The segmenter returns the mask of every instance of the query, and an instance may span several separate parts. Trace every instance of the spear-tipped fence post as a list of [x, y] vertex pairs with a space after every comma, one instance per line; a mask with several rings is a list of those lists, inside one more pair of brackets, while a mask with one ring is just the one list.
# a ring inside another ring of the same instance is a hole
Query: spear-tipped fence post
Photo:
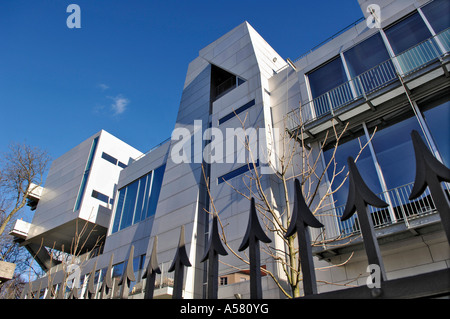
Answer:
[[144, 299], [153, 299], [154, 290], [155, 286], [156, 274], [161, 274], [161, 271], [158, 264], [157, 257], [157, 243], [158, 239], [156, 235], [153, 242], [153, 247], [149, 262], [146, 270], [142, 277], [142, 279], [146, 279], [146, 284], [145, 288]]
[[291, 218], [291, 221], [286, 233], [285, 238], [287, 238], [297, 233], [301, 268], [303, 276], [303, 282], [304, 294], [307, 295], [317, 294], [317, 286], [312, 252], [310, 235], [308, 227], [321, 228], [323, 226], [314, 216], [307, 205], [303, 196], [300, 183], [298, 179], [295, 179], [295, 185], [294, 206]]
[[133, 266], [134, 246], [132, 245], [130, 250], [129, 257], [127, 262], [127, 266], [118, 285], [122, 286], [121, 295], [121, 299], [127, 299], [129, 294], [130, 284], [131, 282], [136, 280], [135, 278]]
[[95, 284], [95, 275], [97, 264], [97, 260], [96, 260], [91, 271], [88, 282], [87, 288], [85, 294], [85, 299], [94, 299], [96, 296], [97, 288]]
[[174, 278], [174, 283], [172, 299], [182, 299], [183, 297], [184, 271], [184, 267], [190, 267], [191, 265], [189, 259], [187, 255], [185, 244], [185, 230], [184, 225], [181, 226], [180, 237], [178, 247], [173, 261], [168, 271], [171, 272], [175, 271]]
[[242, 242], [238, 250], [242, 251], [249, 247], [250, 263], [250, 299], [262, 299], [261, 269], [260, 254], [260, 249], [259, 242], [269, 243], [272, 241], [267, 236], [260, 225], [256, 211], [255, 201], [252, 196], [250, 206], [250, 211], [247, 229]]
[[216, 214], [213, 218], [211, 234], [206, 248], [205, 253], [201, 261], [202, 262], [208, 261], [208, 278], [207, 299], [218, 299], [218, 265], [219, 259], [218, 255], [222, 255], [224, 256], [228, 254], [223, 246], [219, 233], [218, 228], [218, 218]]
[[416, 170], [415, 181], [409, 199], [412, 200], [422, 195], [428, 185], [429, 189], [442, 223], [447, 239], [450, 245], [450, 205], [448, 197], [444, 190], [441, 186], [441, 182], [450, 182], [450, 169], [436, 159], [424, 143], [417, 131], [413, 130], [411, 136], [415, 152]]
[[349, 157], [347, 161], [349, 170], [349, 191], [346, 206], [340, 221], [344, 221], [350, 218], [356, 211], [357, 213], [363, 239], [365, 249], [368, 259], [370, 265], [378, 265], [380, 272], [380, 280], [384, 281], [387, 279], [379, 247], [374, 229], [372, 218], [367, 206], [369, 204], [375, 207], [382, 208], [388, 207], [389, 205], [375, 195], [368, 187], [363, 180], [357, 168], [353, 158]]
[[114, 254], [111, 254], [110, 261], [106, 272], [103, 279], [102, 285], [100, 289], [100, 299], [106, 299], [109, 293], [113, 287], [112, 276], [112, 267]]

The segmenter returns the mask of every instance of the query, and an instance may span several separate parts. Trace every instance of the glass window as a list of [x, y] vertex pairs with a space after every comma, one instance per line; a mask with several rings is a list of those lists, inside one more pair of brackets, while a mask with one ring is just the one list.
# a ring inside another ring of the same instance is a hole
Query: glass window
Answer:
[[397, 78], [395, 69], [382, 39], [381, 35], [378, 33], [353, 47], [344, 53], [345, 58], [350, 74], [352, 78], [358, 77], [357, 81], [353, 81], [359, 96], [364, 92], [369, 92]]
[[123, 206], [125, 196], [126, 192], [126, 188], [123, 188], [119, 190], [118, 202], [117, 204], [115, 216], [113, 225], [112, 232], [113, 233], [119, 230], [120, 221], [122, 216]]
[[422, 112], [428, 127], [432, 135], [434, 141], [443, 160], [444, 164], [450, 167], [450, 142], [449, 144], [450, 136], [450, 101], [447, 101], [437, 106]]
[[[338, 146], [335, 157], [336, 165], [336, 173], [340, 171], [345, 165], [345, 170], [341, 173], [333, 178], [334, 170], [333, 162], [329, 167], [327, 173], [330, 183], [333, 179], [332, 188], [333, 192], [340, 185], [341, 185], [348, 172], [347, 161], [348, 157], [351, 156], [355, 159], [361, 148], [367, 141], [366, 137], [363, 135], [358, 138], [349, 141]], [[358, 169], [367, 186], [376, 194], [382, 192], [381, 186], [379, 182], [378, 177], [370, 151], [367, 146], [362, 152], [356, 163]], [[335, 207], [346, 205], [348, 194], [348, 178], [333, 196], [335, 203]], [[325, 163], [328, 163], [331, 159], [335, 148], [331, 148], [324, 152]]]
[[431, 33], [430, 32], [419, 13], [416, 13], [390, 27], [385, 30], [385, 33], [393, 50], [396, 55], [401, 53], [409, 49], [427, 39], [431, 37]]
[[126, 168], [127, 166], [127, 165], [119, 161], [117, 165], [122, 168]]
[[108, 196], [101, 193], [95, 190], [93, 190], [91, 195], [92, 197], [104, 202], [108, 204], [109, 200], [109, 197]]
[[320, 67], [314, 71], [308, 74], [308, 78], [313, 99], [346, 82], [347, 79], [344, 67], [340, 56], [335, 59]]
[[159, 197], [165, 170], [165, 164], [155, 170], [151, 186], [151, 193], [149, 198], [147, 210], [146, 217], [152, 216], [155, 214]]
[[248, 109], [254, 105], [255, 105], [255, 101], [254, 99], [230, 113], [219, 119], [219, 125], [225, 122], [243, 112]]
[[136, 196], [137, 196], [135, 208], [135, 211], [133, 215], [133, 220], [132, 224], [134, 224], [140, 221], [141, 219], [141, 215], [144, 198], [144, 194], [146, 185], [146, 180], [148, 175], [146, 175], [139, 180], [139, 188]]
[[255, 164], [252, 163], [246, 164], [232, 171], [219, 177], [218, 178], [218, 184], [220, 184], [226, 181], [245, 173], [259, 166], [259, 160], [257, 160]]
[[315, 117], [319, 117], [323, 115], [331, 112], [331, 109], [334, 109], [344, 105], [353, 99], [353, 95], [351, 85], [348, 81], [344, 67], [340, 56], [312, 72], [308, 76], [312, 97], [314, 101], [312, 105], [314, 109]]
[[87, 181], [89, 176], [92, 163], [96, 150], [99, 138], [100, 137], [96, 137], [93, 141], [91, 147], [84, 174], [83, 175], [80, 187], [75, 205], [74, 210], [75, 211], [79, 210], [84, 194], [86, 186]]
[[119, 190], [118, 201], [112, 229], [112, 233], [119, 231], [131, 225], [139, 222], [155, 213], [159, 196], [165, 169], [165, 165], [163, 165], [146, 175], [122, 188]]
[[117, 159], [110, 155], [104, 152], [102, 154], [102, 158], [115, 165], [117, 164]]
[[446, 0], [435, 0], [430, 3], [423, 7], [422, 6], [422, 11], [435, 32], [439, 33], [446, 29], [450, 27], [450, 1]]
[[351, 48], [344, 53], [345, 58], [351, 77], [353, 78], [363, 73], [385, 61], [389, 60], [390, 58], [383, 41], [381, 35], [378, 33], [374, 35], [355, 46]]
[[139, 184], [139, 180], [136, 181], [127, 186], [127, 193], [125, 199], [125, 201], [122, 213], [122, 217], [120, 225], [120, 229], [124, 229], [126, 227], [130, 226], [132, 223], [134, 213], [135, 209], [136, 197], [138, 190]]
[[423, 137], [418, 121], [414, 116], [376, 132], [372, 142], [377, 158], [384, 176], [387, 188], [392, 189], [413, 182], [415, 177], [415, 156], [410, 134], [413, 129], [418, 131]]

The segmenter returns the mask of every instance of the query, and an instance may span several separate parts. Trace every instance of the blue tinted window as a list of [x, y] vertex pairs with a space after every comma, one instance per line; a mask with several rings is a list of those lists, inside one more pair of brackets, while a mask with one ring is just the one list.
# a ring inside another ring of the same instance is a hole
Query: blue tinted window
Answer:
[[102, 154], [102, 158], [115, 165], [117, 164], [117, 159], [110, 155], [104, 152]]
[[119, 161], [117, 165], [122, 168], [126, 168], [127, 166], [127, 165]]
[[[348, 172], [347, 159], [350, 155], [355, 159], [362, 146], [366, 144], [367, 140], [364, 135], [360, 137], [339, 145], [338, 146], [335, 157], [336, 165], [336, 172], [340, 171], [344, 167], [345, 167], [344, 171], [338, 175], [335, 176], [333, 181], [334, 167], [333, 163], [329, 166], [327, 173], [330, 183], [333, 179], [332, 188], [334, 192], [343, 181]], [[358, 169], [360, 173], [367, 185], [373, 192], [378, 193], [382, 191], [374, 164], [368, 146], [362, 152], [356, 163]], [[348, 193], [348, 177], [345, 182], [333, 196], [335, 203], [335, 207], [341, 206], [346, 204]], [[332, 158], [334, 147], [324, 152], [325, 162], [328, 163]]]
[[127, 186], [127, 193], [125, 199], [125, 201], [122, 214], [122, 219], [120, 225], [120, 229], [124, 229], [126, 227], [130, 226], [132, 223], [134, 211], [135, 209], [136, 197], [139, 185], [139, 180], [138, 180]]
[[444, 30], [450, 27], [450, 1], [446, 0], [435, 0], [423, 7], [422, 10], [427, 19], [436, 33], [439, 33]]
[[106, 195], [99, 192], [95, 190], [93, 190], [91, 196], [95, 198], [108, 204], [109, 202], [109, 197]]
[[112, 233], [116, 232], [141, 221], [147, 217], [154, 215], [159, 197], [165, 166], [164, 165], [119, 190], [117, 206], [113, 224], [112, 227]]
[[431, 37], [431, 33], [426, 26], [421, 16], [416, 11], [416, 13], [390, 27], [385, 30], [386, 35], [393, 50], [396, 55], [401, 53], [409, 49], [427, 39]]
[[380, 34], [378, 33], [353, 47], [344, 53], [345, 58], [351, 77], [353, 78], [369, 70], [390, 58]]
[[342, 61], [340, 57], [339, 57], [322, 66], [316, 70], [308, 74], [308, 78], [310, 86], [312, 97], [315, 98], [346, 82], [347, 80], [344, 67]]
[[116, 210], [114, 221], [113, 225], [112, 232], [113, 233], [119, 230], [120, 221], [122, 216], [123, 206], [124, 201], [126, 192], [126, 188], [123, 188], [119, 190], [118, 200]]
[[139, 180], [140, 182], [139, 190], [136, 204], [136, 208], [134, 216], [133, 223], [134, 224], [138, 222], [142, 219], [142, 212], [144, 200], [144, 197], [146, 189], [147, 179], [150, 175], [146, 175]]
[[395, 188], [413, 182], [415, 177], [415, 159], [414, 150], [411, 139], [410, 134], [413, 129], [418, 131], [422, 136], [422, 132], [416, 118], [411, 116], [411, 118], [395, 124], [379, 131], [375, 135], [372, 143], [388, 189]]
[[430, 109], [423, 112], [425, 120], [429, 129], [431, 132], [434, 141], [445, 164], [450, 168], [450, 142], [449, 144], [450, 136], [450, 100]]
[[162, 165], [154, 171], [152, 183], [151, 188], [151, 194], [150, 194], [148, 206], [146, 216], [147, 217], [151, 216], [155, 214], [158, 201], [162, 184], [164, 174], [165, 170], [165, 165]]
[[218, 178], [218, 184], [220, 184], [226, 181], [245, 173], [259, 166], [259, 160], [257, 160], [255, 164], [252, 163], [246, 164], [232, 171], [219, 177]]
[[93, 141], [91, 147], [84, 174], [83, 175], [80, 187], [75, 205], [74, 210], [75, 211], [79, 210], [84, 194], [87, 182], [92, 164], [93, 158], [95, 154], [99, 138], [100, 137], [96, 137]]
[[219, 125], [227, 121], [232, 118], [248, 109], [254, 105], [255, 105], [255, 101], [254, 99], [242, 106], [230, 113], [219, 119]]

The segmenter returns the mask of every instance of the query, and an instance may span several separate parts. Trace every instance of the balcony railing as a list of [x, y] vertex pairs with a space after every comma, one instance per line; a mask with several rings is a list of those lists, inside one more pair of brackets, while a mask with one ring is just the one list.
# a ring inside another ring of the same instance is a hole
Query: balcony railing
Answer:
[[[399, 76], [406, 76], [436, 60], [450, 52], [450, 28], [443, 31], [439, 34], [424, 41], [394, 57], [384, 62], [331, 90], [302, 105], [301, 110], [301, 123], [304, 124], [318, 119], [329, 114], [333, 115], [335, 111], [359, 99], [364, 98], [369, 94], [379, 90], [398, 79]], [[287, 114], [288, 124], [288, 129], [294, 129], [299, 126], [297, 109]]]
[[[436, 213], [435, 205], [428, 188], [421, 197], [411, 202], [408, 198], [414, 183], [410, 183], [378, 194], [379, 197], [388, 203], [390, 203], [390, 207], [382, 209], [369, 206], [372, 218], [373, 225], [377, 229], [392, 225], [399, 225], [403, 224], [406, 228], [410, 228], [411, 221], [432, 214]], [[332, 209], [320, 212], [315, 216], [324, 226], [323, 232], [314, 234], [312, 232], [312, 239], [319, 243], [325, 243], [350, 237], [360, 233], [359, 223], [356, 215], [345, 221], [340, 221], [345, 208], [343, 205]]]

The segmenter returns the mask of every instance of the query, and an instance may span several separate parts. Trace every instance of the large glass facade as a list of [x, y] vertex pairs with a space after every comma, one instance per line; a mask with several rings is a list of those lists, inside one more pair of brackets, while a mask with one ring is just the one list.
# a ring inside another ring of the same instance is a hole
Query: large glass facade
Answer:
[[341, 57], [338, 57], [308, 74], [308, 79], [310, 86], [312, 97], [314, 101], [312, 106], [316, 117], [329, 113], [333, 109], [353, 99], [353, 95], [351, 90], [351, 86], [347, 83], [348, 81]]
[[346, 74], [340, 57], [338, 57], [333, 60], [308, 74], [308, 78], [313, 99], [316, 98], [330, 90], [346, 82], [347, 80]]
[[74, 212], [80, 209], [80, 206], [84, 196], [85, 191], [91, 168], [94, 156], [95, 155], [99, 139], [99, 137], [96, 137], [93, 141], [91, 147], [89, 155], [85, 169], [81, 182], [81, 184], [79, 190], [74, 208]]
[[424, 139], [418, 120], [414, 117], [410, 118], [390, 126], [381, 130], [376, 133], [372, 141], [373, 146], [385, 180], [387, 188], [390, 189], [405, 185], [414, 181], [415, 173], [415, 162], [414, 149], [412, 143], [410, 134], [412, 130], [417, 130]]
[[424, 118], [431, 133], [434, 141], [444, 163], [448, 167], [450, 167], [450, 101], [440, 102], [438, 105], [432, 108], [427, 109], [427, 104], [419, 105], [422, 111]]
[[365, 72], [390, 58], [383, 41], [381, 35], [377, 33], [364, 41], [344, 52], [345, 59], [351, 76], [353, 78]]
[[[327, 172], [329, 182], [332, 182], [332, 190], [337, 192], [333, 196], [335, 203], [335, 208], [346, 204], [348, 193], [348, 177], [343, 184], [343, 182], [348, 172], [347, 160], [349, 156], [356, 158], [363, 146], [367, 143], [367, 139], [365, 135], [359, 137], [342, 144], [338, 145], [334, 160], [337, 166], [335, 171], [334, 163], [331, 164]], [[358, 158], [356, 164], [363, 178], [369, 187], [376, 192], [381, 192], [381, 187], [378, 179], [376, 170], [368, 147], [365, 147]], [[326, 163], [329, 163], [333, 156], [334, 150], [334, 146], [324, 152], [324, 158]], [[341, 173], [337, 174], [344, 166], [345, 168]]]
[[422, 18], [417, 12], [404, 19], [392, 26], [384, 30], [387, 37], [390, 45], [393, 51], [396, 55], [401, 53], [424, 41], [432, 36], [430, 32]]
[[351, 77], [354, 78], [358, 77], [356, 81], [353, 82], [359, 96], [364, 92], [367, 93], [378, 87], [383, 85], [397, 78], [394, 66], [391, 60], [380, 33], [377, 33], [364, 41], [351, 48], [344, 53], [345, 60]]
[[[435, 143], [439, 155], [445, 164], [450, 162], [449, 140], [450, 136], [450, 101], [445, 98], [436, 102], [419, 105], [420, 111], [416, 116], [411, 111], [390, 124], [379, 128], [370, 142], [373, 152], [367, 147], [362, 153], [356, 164], [365, 182], [372, 191], [391, 205], [390, 218], [387, 210], [378, 212], [376, 218], [382, 218], [392, 220], [396, 218], [403, 218], [406, 210], [408, 215], [419, 211], [432, 209], [433, 205], [429, 200], [424, 200], [413, 207], [409, 203], [408, 197], [415, 179], [416, 167], [414, 148], [411, 139], [411, 131], [416, 130], [425, 142], [428, 140]], [[343, 181], [347, 172], [347, 167], [340, 175], [335, 176], [334, 166], [332, 164], [327, 172], [328, 179], [332, 184], [334, 206], [338, 216], [342, 212], [348, 196], [348, 179], [337, 191], [336, 189]], [[356, 156], [360, 149], [370, 137], [363, 135], [346, 142], [338, 146], [335, 157], [337, 164], [337, 171], [346, 165], [348, 156]], [[324, 151], [324, 160], [327, 164], [332, 157], [334, 148], [332, 147]], [[339, 223], [341, 230], [346, 231], [353, 226], [352, 222], [345, 224]], [[423, 127], [419, 126], [419, 122], [423, 122]]]
[[450, 27], [450, 14], [449, 16], [450, 8], [450, 1], [446, 0], [435, 0], [421, 8], [423, 12], [433, 29], [436, 33], [440, 33]]
[[135, 181], [120, 189], [119, 192], [112, 229], [112, 233], [116, 232], [125, 228], [155, 214], [165, 169], [165, 165], [163, 165]]

